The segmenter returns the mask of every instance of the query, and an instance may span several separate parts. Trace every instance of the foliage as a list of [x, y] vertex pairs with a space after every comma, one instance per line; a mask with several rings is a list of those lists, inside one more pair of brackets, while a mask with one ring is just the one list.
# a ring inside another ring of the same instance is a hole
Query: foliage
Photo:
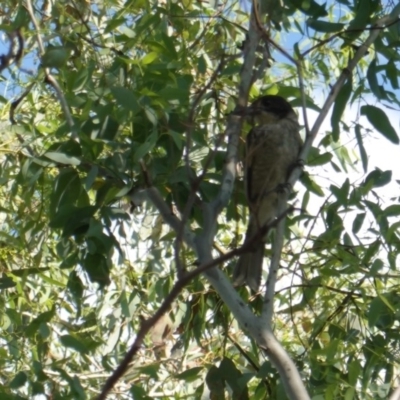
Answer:
[[[148, 186], [156, 187], [172, 213], [183, 216], [194, 233], [202, 230], [207, 218], [199, 202], [211, 202], [220, 190], [226, 155], [225, 118], [237, 104], [243, 48], [249, 19], [249, 4], [184, 1], [33, 1], [33, 15], [23, 3], [6, 0], [1, 4], [1, 26], [5, 40], [1, 62], [2, 82], [1, 210], [1, 367], [0, 396], [11, 398], [87, 399], [97, 395], [132, 343], [142, 321], [154, 313], [171, 290], [179, 268], [194, 269], [196, 255], [163, 219], [150, 201], [136, 205], [131, 193]], [[329, 125], [324, 126], [313, 145], [303, 174], [296, 188], [296, 212], [288, 217], [285, 245], [282, 256], [282, 276], [276, 299], [275, 333], [294, 360], [313, 399], [386, 398], [395, 384], [400, 340], [398, 302], [399, 205], [397, 192], [385, 197], [392, 181], [392, 170], [370, 169], [366, 140], [373, 131], [394, 144], [400, 142], [386, 107], [399, 108], [400, 20], [380, 31], [380, 35], [336, 97]], [[207, 396], [243, 399], [286, 398], [279, 374], [254, 341], [246, 336], [209, 282], [200, 275], [181, 291], [169, 314], [154, 326], [126, 375], [115, 386], [113, 398], [201, 398]], [[272, 39], [302, 65], [307, 111], [319, 111], [332, 85], [370, 33], [371, 26], [382, 16], [400, 11], [392, 3], [363, 0], [320, 3], [284, 0], [266, 22]], [[290, 100], [302, 115], [297, 66], [281, 52], [272, 47], [271, 67], [251, 88], [250, 99], [265, 93], [278, 94]], [[218, 218], [218, 228], [213, 243], [215, 257], [241, 245], [247, 218], [243, 182], [238, 176], [229, 204]], [[239, 292], [257, 313], [262, 309], [262, 295], [253, 296], [243, 287]], [[220, 266], [230, 277], [235, 259]], [[49, 82], [48, 71], [61, 89]], [[257, 67], [266, 61], [259, 53]]]

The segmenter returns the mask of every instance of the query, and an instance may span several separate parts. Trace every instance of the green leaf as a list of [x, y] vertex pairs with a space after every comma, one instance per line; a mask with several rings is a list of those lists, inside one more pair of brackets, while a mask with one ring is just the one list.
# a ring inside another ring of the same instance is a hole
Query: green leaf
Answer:
[[88, 398], [87, 397], [78, 377], [76, 376], [74, 376], [71, 383], [71, 388], [74, 394], [74, 398], [80, 400], [85, 400]]
[[220, 369], [213, 365], [214, 366], [211, 366], [206, 376], [206, 383], [210, 391], [210, 398], [217, 399], [223, 399], [225, 398], [224, 393], [224, 381], [223, 374], [220, 370]]
[[313, 0], [303, 1], [305, 0], [287, 0], [295, 9], [299, 9], [303, 12], [308, 15], [310, 15], [315, 19], [320, 17], [324, 17], [328, 14], [326, 10], [326, 4], [325, 2], [322, 6]]
[[364, 146], [362, 137], [361, 132], [361, 128], [359, 124], [356, 124], [355, 129], [356, 138], [362, 162], [364, 172], [366, 172], [368, 168], [368, 158], [367, 153]]
[[382, 187], [390, 183], [392, 175], [392, 171], [389, 170], [385, 171], [381, 171], [380, 169], [376, 169], [370, 173], [366, 178], [363, 184], [364, 187], [367, 188], [378, 187]]
[[48, 152], [44, 154], [44, 156], [57, 163], [76, 166], [80, 164], [81, 162], [78, 158], [69, 156], [63, 153], [55, 152]]
[[13, 279], [6, 276], [2, 276], [4, 277], [0, 278], [0, 289], [6, 289], [17, 286]]
[[360, 213], [358, 214], [357, 214], [353, 222], [352, 228], [352, 232], [355, 234], [357, 234], [361, 228], [362, 225], [365, 219], [366, 213]]
[[384, 214], [387, 216], [396, 216], [400, 215], [400, 205], [396, 204], [389, 206], [388, 207], [384, 209]]
[[41, 62], [44, 67], [55, 68], [60, 68], [65, 65], [70, 55], [70, 51], [64, 47], [58, 46], [54, 47], [50, 45], [46, 50], [42, 58]]
[[378, 84], [378, 80], [377, 76], [378, 72], [376, 63], [376, 59], [374, 59], [370, 64], [367, 71], [367, 77], [371, 90], [375, 95], [378, 99], [380, 99], [384, 98], [383, 91], [382, 87]]
[[115, 87], [110, 89], [113, 95], [117, 102], [117, 104], [129, 111], [131, 111], [135, 114], [139, 112], [140, 111], [140, 107], [136, 97], [132, 91], [123, 87]]
[[386, 75], [390, 81], [391, 85], [393, 89], [399, 89], [399, 80], [398, 82], [399, 77], [398, 72], [399, 72], [397, 67], [394, 61], [392, 60], [386, 64]]
[[93, 166], [92, 166], [85, 180], [85, 188], [88, 192], [91, 189], [98, 175], [99, 171], [98, 167], [95, 165]]
[[176, 378], [179, 379], [183, 380], [187, 382], [192, 382], [199, 378], [199, 374], [205, 369], [202, 367], [193, 367], [195, 368], [191, 368], [177, 375]]
[[347, 204], [348, 195], [349, 195], [350, 184], [348, 179], [347, 178], [343, 184], [342, 184], [340, 188], [334, 185], [331, 185], [330, 188], [331, 191], [335, 196], [341, 204]]
[[361, 107], [361, 114], [366, 116], [368, 120], [374, 128], [390, 141], [395, 144], [399, 144], [399, 138], [396, 132], [392, 126], [387, 116], [383, 110], [374, 106], [369, 105], [365, 105]]
[[355, 16], [348, 26], [348, 27], [345, 33], [342, 37], [347, 45], [354, 41], [357, 38], [364, 32], [365, 28], [370, 21], [370, 16], [374, 9], [371, 5], [373, 3], [369, 0], [357, 0], [357, 6]]
[[53, 228], [63, 228], [63, 236], [67, 237], [73, 234], [79, 233], [78, 231], [85, 227], [85, 233], [89, 226], [90, 221], [94, 214], [98, 210], [96, 206], [77, 207], [73, 205], [65, 205], [60, 208], [55, 216], [51, 220], [49, 225]]
[[17, 270], [13, 270], [12, 273], [14, 275], [20, 277], [26, 277], [30, 275], [36, 275], [50, 270], [50, 268], [48, 267], [43, 267], [41, 268], [21, 268]]
[[155, 60], [159, 57], [159, 54], [156, 52], [151, 52], [144, 56], [141, 61], [144, 65], [152, 63]]
[[341, 23], [331, 23], [331, 22], [316, 20], [311, 19], [307, 20], [307, 25], [311, 28], [318, 32], [331, 33], [337, 32], [343, 30], [343, 29], [345, 25]]
[[352, 92], [352, 83], [351, 78], [346, 81], [344, 85], [341, 89], [335, 101], [331, 117], [331, 122], [333, 138], [334, 142], [339, 140], [339, 123], [341, 119], [349, 99]]
[[382, 269], [384, 266], [384, 265], [381, 259], [375, 259], [373, 263], [370, 270], [370, 275], [373, 276], [377, 275]]
[[81, 298], [83, 294], [84, 290], [84, 286], [82, 281], [75, 271], [72, 271], [69, 276], [68, 280], [67, 287], [69, 291], [73, 296], [77, 298]]
[[333, 156], [331, 152], [320, 153], [319, 149], [315, 148], [312, 148], [309, 154], [307, 161], [307, 165], [310, 166], [319, 166], [324, 165], [330, 162]]
[[156, 112], [151, 107], [147, 106], [145, 106], [144, 109], [146, 115], [149, 121], [155, 126], [157, 126], [158, 122], [158, 120]]
[[78, 201], [82, 190], [79, 174], [75, 170], [68, 168], [64, 168], [56, 178], [53, 185], [53, 190], [50, 196], [50, 217], [54, 217], [54, 216], [59, 209], [64, 206], [70, 206]]
[[12, 389], [17, 389], [24, 385], [27, 381], [28, 376], [27, 375], [25, 372], [21, 371], [14, 376], [14, 377], [9, 384], [9, 387]]
[[138, 370], [142, 373], [156, 380], [158, 379], [158, 374], [160, 366], [157, 364], [150, 364], [148, 365], [139, 367]]
[[110, 271], [109, 265], [106, 258], [101, 254], [87, 254], [82, 262], [82, 266], [88, 274], [91, 281], [99, 283], [101, 286], [108, 285], [110, 281], [109, 275]]
[[84, 342], [71, 335], [64, 335], [60, 337], [60, 342], [61, 342], [63, 346], [70, 348], [84, 354], [88, 352], [88, 348]]
[[51, 310], [46, 312], [44, 312], [34, 319], [25, 329], [25, 331], [28, 337], [32, 336], [39, 331], [40, 327], [42, 323], [47, 323], [51, 321], [55, 314], [55, 307], [53, 306]]
[[322, 189], [315, 181], [311, 179], [308, 173], [303, 173], [300, 179], [300, 180], [305, 187], [311, 192], [316, 194], [321, 197], [324, 196], [324, 193]]
[[146, 142], [140, 145], [136, 150], [134, 154], [134, 158], [135, 162], [137, 162], [141, 159], [147, 154], [149, 154], [154, 147], [158, 138], [157, 132], [154, 131], [148, 138]]

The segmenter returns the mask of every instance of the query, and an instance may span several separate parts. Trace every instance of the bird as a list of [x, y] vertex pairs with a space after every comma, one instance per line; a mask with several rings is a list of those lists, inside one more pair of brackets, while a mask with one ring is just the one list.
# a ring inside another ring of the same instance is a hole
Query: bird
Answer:
[[[249, 210], [249, 219], [244, 244], [253, 239], [254, 246], [240, 256], [233, 273], [233, 282], [234, 286], [248, 285], [255, 293], [259, 288], [261, 280], [265, 241], [268, 235], [268, 225], [272, 224], [278, 213], [280, 194], [292, 169], [296, 164], [302, 145], [302, 140], [299, 132], [300, 128], [297, 116], [292, 107], [283, 97], [276, 95], [264, 95], [253, 102], [249, 107], [239, 111], [241, 115], [245, 116], [253, 126], [246, 138], [246, 151], [244, 163], [245, 171], [244, 176], [246, 197]], [[255, 237], [262, 232], [263, 236], [258, 241]]]

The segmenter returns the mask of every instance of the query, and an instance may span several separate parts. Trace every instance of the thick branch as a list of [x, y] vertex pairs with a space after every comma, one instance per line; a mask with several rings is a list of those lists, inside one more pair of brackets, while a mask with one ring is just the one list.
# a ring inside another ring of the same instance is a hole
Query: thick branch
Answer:
[[[228, 203], [230, 199], [236, 175], [237, 153], [239, 140], [242, 124], [242, 118], [236, 115], [230, 115], [227, 122], [226, 135], [228, 138], [228, 143], [226, 155], [226, 160], [222, 175], [222, 184], [218, 195], [212, 204], [214, 221], [222, 210]], [[244, 61], [240, 76], [240, 82], [239, 90], [238, 105], [242, 107], [246, 106], [249, 92], [251, 87], [254, 67], [256, 58], [256, 50], [260, 40], [261, 35], [258, 29], [253, 15], [250, 21], [250, 27], [244, 49]]]
[[265, 341], [265, 344], [259, 342], [260, 347], [264, 348], [266, 354], [272, 363], [277, 369], [282, 380], [286, 393], [290, 399], [299, 400], [308, 400], [310, 399], [300, 375], [298, 368], [280, 343], [275, 337], [272, 331], [267, 327], [262, 333], [262, 340]]

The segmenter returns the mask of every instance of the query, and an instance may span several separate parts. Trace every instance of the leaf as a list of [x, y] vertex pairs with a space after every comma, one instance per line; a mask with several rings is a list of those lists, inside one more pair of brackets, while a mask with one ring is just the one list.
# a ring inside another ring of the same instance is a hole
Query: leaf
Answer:
[[249, 399], [247, 388], [246, 381], [242, 379], [243, 375], [236, 366], [230, 358], [224, 357], [219, 367], [222, 373], [224, 378], [232, 389], [234, 393], [234, 398], [239, 398], [245, 400]]
[[192, 382], [199, 378], [199, 374], [205, 369], [202, 367], [193, 367], [181, 373], [176, 376], [177, 379], [185, 380], [187, 382]]
[[117, 137], [119, 130], [119, 123], [113, 118], [109, 115], [106, 115], [104, 119], [101, 123], [100, 128], [97, 134], [98, 135], [92, 135], [93, 139], [97, 138], [110, 141], [114, 141]]
[[368, 171], [368, 157], [364, 146], [362, 137], [361, 132], [361, 128], [359, 124], [356, 124], [355, 129], [356, 138], [358, 146], [360, 152], [360, 156], [362, 163], [364, 172]]
[[110, 282], [109, 274], [110, 272], [109, 266], [105, 257], [101, 254], [87, 254], [84, 259], [81, 263], [84, 269], [88, 274], [91, 281], [99, 283], [102, 286], [108, 285]]
[[220, 370], [220, 369], [213, 365], [212, 365], [209, 370], [206, 376], [206, 384], [210, 391], [210, 398], [213, 399], [223, 399], [225, 398], [224, 393], [224, 380], [223, 375]]
[[380, 248], [380, 242], [377, 240], [376, 240], [367, 247], [365, 254], [362, 260], [362, 263], [366, 265], [369, 265], [370, 262], [373, 256], [374, 257], [376, 255]]
[[53, 186], [53, 190], [50, 196], [50, 217], [53, 218], [59, 209], [64, 206], [70, 206], [76, 203], [80, 195], [82, 188], [79, 175], [76, 171], [70, 168], [65, 168], [59, 174], [54, 181]]
[[183, 147], [184, 142], [183, 141], [182, 135], [172, 130], [171, 129], [168, 133], [173, 139], [175, 144], [180, 151]]
[[347, 45], [348, 45], [361, 35], [367, 25], [370, 21], [370, 14], [374, 11], [370, 0], [357, 0], [357, 7], [354, 19], [350, 22], [346, 31], [342, 37]]
[[81, 279], [80, 278], [75, 271], [72, 271], [69, 276], [68, 280], [67, 287], [69, 291], [73, 296], [77, 298], [81, 298], [83, 294], [84, 290], [84, 286]]
[[371, 89], [371, 90], [378, 99], [381, 99], [385, 97], [383, 94], [381, 86], [378, 84], [378, 80], [377, 76], [378, 72], [376, 64], [376, 59], [374, 59], [370, 64], [367, 71], [367, 77], [369, 85]]
[[384, 265], [381, 259], [375, 259], [373, 263], [370, 270], [370, 275], [373, 276], [377, 275], [379, 271], [383, 269], [384, 267]]
[[144, 65], [152, 63], [155, 60], [159, 57], [159, 54], [155, 52], [151, 52], [144, 56], [141, 61]]
[[154, 131], [148, 138], [148, 140], [137, 148], [134, 154], [134, 159], [136, 163], [146, 155], [149, 154], [154, 147], [156, 143], [158, 136], [157, 137], [157, 132]]
[[85, 188], [88, 192], [91, 189], [98, 175], [99, 171], [98, 166], [94, 165], [95, 166], [92, 166], [85, 180]]
[[108, 354], [114, 350], [120, 339], [121, 333], [121, 326], [120, 324], [116, 324], [113, 329], [109, 332], [104, 348], [102, 350], [102, 354], [104, 355]]
[[12, 273], [14, 275], [20, 277], [26, 277], [30, 275], [35, 275], [43, 273], [50, 270], [50, 268], [48, 267], [44, 267], [40, 268], [21, 268], [17, 270], [13, 270]]
[[386, 75], [390, 81], [391, 85], [393, 89], [399, 89], [399, 83], [398, 78], [399, 80], [398, 71], [398, 70], [394, 61], [392, 60], [386, 64]]
[[55, 68], [60, 68], [65, 65], [70, 55], [70, 51], [64, 47], [59, 46], [53, 47], [55, 46], [50, 46], [46, 48], [45, 54], [42, 57], [41, 62], [44, 67]]
[[331, 22], [308, 19], [307, 24], [310, 28], [315, 30], [315, 31], [327, 33], [332, 33], [337, 32], [343, 30], [343, 29], [345, 25], [341, 23], [331, 23]]
[[358, 214], [357, 214], [353, 222], [352, 228], [352, 232], [355, 234], [358, 233], [365, 219], [366, 213], [360, 213]]
[[335, 196], [341, 204], [347, 204], [347, 199], [349, 194], [350, 184], [348, 179], [347, 178], [343, 184], [342, 184], [340, 188], [334, 185], [331, 185], [330, 188], [331, 191]]
[[328, 152], [327, 152], [320, 154], [307, 163], [308, 166], [319, 166], [324, 165], [330, 162], [333, 156], [332, 153]]
[[145, 106], [144, 109], [146, 115], [149, 121], [155, 126], [157, 126], [158, 122], [158, 120], [156, 112], [151, 107], [147, 106]]
[[26, 373], [22, 371], [19, 371], [14, 377], [9, 384], [9, 387], [12, 389], [17, 389], [24, 385], [27, 381], [27, 377], [28, 378]]
[[4, 277], [0, 278], [0, 290], [5, 289], [6, 289], [17, 286], [13, 279], [6, 276], [2, 276]]
[[69, 165], [73, 165], [75, 166], [80, 165], [81, 161], [78, 158], [66, 155], [67, 154], [56, 152], [48, 152], [44, 154], [44, 156], [57, 163]]
[[300, 176], [300, 180], [305, 187], [311, 192], [316, 194], [321, 197], [324, 196], [324, 193], [322, 189], [316, 182], [311, 179], [308, 173], [303, 173], [301, 177]]
[[388, 206], [388, 207], [384, 209], [384, 214], [387, 216], [396, 216], [400, 215], [400, 205], [396, 204], [394, 205]]
[[365, 115], [373, 127], [385, 137], [393, 143], [395, 144], [399, 144], [399, 138], [396, 132], [392, 126], [387, 116], [383, 110], [374, 106], [369, 105], [365, 105], [361, 107], [361, 115]]
[[320, 17], [324, 17], [328, 14], [325, 7], [326, 3], [325, 2], [322, 6], [313, 0], [306, 1], [302, 0], [287, 0], [291, 5], [297, 9], [299, 9], [304, 13], [308, 15], [310, 15], [315, 19]]
[[339, 140], [339, 123], [342, 117], [344, 111], [349, 99], [352, 92], [352, 83], [351, 78], [346, 81], [344, 85], [341, 89], [335, 101], [331, 117], [331, 122], [333, 138], [334, 142]]
[[83, 388], [78, 377], [76, 376], [74, 376], [71, 383], [71, 388], [73, 392], [74, 396], [75, 399], [80, 400], [85, 400], [88, 398], [87, 397]]
[[381, 171], [380, 169], [376, 169], [370, 173], [366, 178], [363, 184], [363, 187], [367, 188], [378, 187], [382, 187], [390, 183], [392, 176], [392, 171], [389, 170], [385, 171]]
[[113, 95], [117, 102], [117, 104], [129, 111], [131, 111], [135, 114], [139, 112], [140, 111], [140, 107], [139, 105], [136, 97], [132, 91], [126, 88], [122, 87], [115, 87], [110, 89]]
[[90, 219], [92, 218], [94, 214], [97, 210], [96, 206], [77, 207], [73, 205], [65, 205], [59, 209], [56, 215], [52, 218], [50, 222], [50, 226], [54, 228], [63, 228], [63, 236], [67, 237], [73, 234], [76, 234], [79, 228], [86, 227], [86, 231], [89, 226]]
[[88, 349], [85, 343], [75, 337], [71, 335], [64, 335], [60, 337], [60, 340], [63, 345], [64, 346], [75, 350], [79, 352], [84, 354], [88, 352]]
[[33, 335], [39, 331], [40, 326], [42, 323], [46, 323], [51, 321], [55, 314], [55, 307], [53, 306], [51, 310], [46, 312], [44, 312], [34, 319], [25, 329], [26, 335], [29, 337], [33, 336]]

